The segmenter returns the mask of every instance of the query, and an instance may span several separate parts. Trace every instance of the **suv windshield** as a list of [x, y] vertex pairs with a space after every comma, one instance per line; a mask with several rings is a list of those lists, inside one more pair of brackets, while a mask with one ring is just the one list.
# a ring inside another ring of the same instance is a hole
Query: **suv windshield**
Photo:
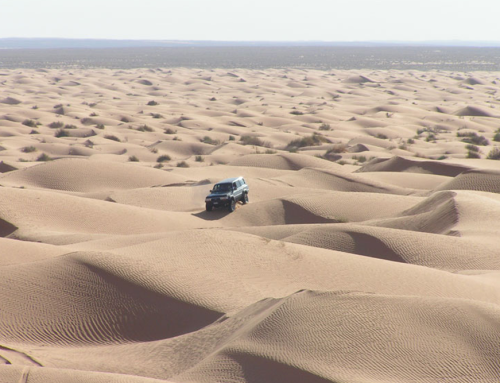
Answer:
[[224, 184], [215, 184], [214, 188], [213, 189], [214, 192], [227, 192], [231, 191], [231, 184], [227, 183], [222, 183]]

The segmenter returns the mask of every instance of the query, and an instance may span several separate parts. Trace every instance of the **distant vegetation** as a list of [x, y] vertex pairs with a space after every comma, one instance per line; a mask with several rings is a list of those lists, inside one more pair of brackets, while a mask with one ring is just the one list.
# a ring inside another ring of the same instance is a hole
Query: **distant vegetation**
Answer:
[[44, 153], [43, 153], [35, 160], [41, 162], [51, 161], [54, 159], [52, 158], [51, 157]]
[[331, 143], [331, 141], [322, 135], [314, 132], [311, 136], [299, 138], [291, 141], [286, 147], [285, 149], [291, 151], [295, 151], [303, 147], [314, 146], [318, 146], [324, 143]]
[[64, 137], [68, 137], [70, 136], [69, 132], [68, 132], [64, 129], [60, 129], [56, 131], [55, 136], [55, 137], [60, 138]]
[[457, 137], [459, 137], [463, 138], [462, 141], [468, 143], [478, 145], [485, 146], [489, 145], [489, 141], [483, 136], [478, 136], [478, 134], [474, 132], [457, 132]]
[[264, 142], [257, 137], [256, 136], [244, 135], [240, 137], [240, 142], [244, 145], [264, 146]]
[[146, 132], [153, 132], [154, 130], [154, 129], [144, 124], [137, 128], [137, 131]]
[[323, 131], [327, 131], [331, 130], [331, 126], [329, 124], [323, 123], [322, 123], [319, 128], [319, 130]]
[[121, 140], [117, 137], [113, 135], [105, 135], [104, 138], [107, 139], [112, 140], [117, 142], [121, 142]]
[[489, 153], [487, 157], [487, 159], [496, 160], [500, 160], [500, 149], [498, 147], [494, 147]]
[[165, 154], [166, 155], [162, 155], [157, 158], [157, 161], [158, 163], [167, 162], [171, 160], [171, 157], [170, 156]]
[[427, 142], [435, 142], [436, 140], [436, 135], [433, 133], [431, 133], [429, 132], [425, 140]]
[[481, 158], [480, 154], [480, 150], [478, 146], [472, 144], [468, 144], [465, 148], [468, 150], [466, 158]]
[[205, 143], [206, 144], [214, 145], [218, 145], [220, 144], [220, 140], [210, 138], [209, 136], [204, 136], [202, 140], [201, 138], [201, 142]]
[[469, 150], [467, 153], [466, 159], [467, 158], [481, 158], [480, 153], [478, 152]]
[[498, 142], [500, 142], [500, 129], [498, 129], [495, 133], [495, 135], [493, 137], [493, 141]]
[[59, 129], [63, 127], [64, 125], [64, 123], [59, 121], [55, 121], [57, 122], [53, 122], [48, 125], [49, 127], [50, 128], [55, 129]]
[[35, 152], [37, 149], [33, 146], [28, 146], [30, 147], [26, 147], [22, 148], [22, 152], [26, 153]]
[[353, 154], [352, 159], [358, 161], [356, 162], [363, 163], [367, 161], [367, 160], [366, 156], [358, 156], [354, 155]]
[[23, 125], [33, 128], [37, 128], [36, 127], [41, 124], [40, 123], [35, 121], [31, 119], [27, 119], [22, 122]]

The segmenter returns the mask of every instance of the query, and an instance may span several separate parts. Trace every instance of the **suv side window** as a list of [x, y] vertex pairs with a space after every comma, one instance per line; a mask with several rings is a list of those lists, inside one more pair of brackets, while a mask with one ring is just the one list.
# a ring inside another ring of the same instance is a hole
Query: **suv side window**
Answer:
[[233, 190], [236, 190], [238, 187], [237, 183], [235, 181], [233, 184]]
[[240, 180], [239, 180], [237, 181], [236, 182], [239, 189], [243, 184], [244, 183]]

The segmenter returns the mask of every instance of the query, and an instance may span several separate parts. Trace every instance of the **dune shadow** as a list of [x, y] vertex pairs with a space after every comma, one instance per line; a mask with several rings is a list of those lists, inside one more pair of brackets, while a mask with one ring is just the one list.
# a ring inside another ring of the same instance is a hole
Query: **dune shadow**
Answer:
[[17, 230], [19, 228], [9, 222], [6, 221], [0, 218], [0, 237], [6, 237], [11, 234]]
[[283, 382], [290, 383], [306, 382], [313, 383], [331, 383], [335, 381], [327, 379], [301, 368], [276, 361], [262, 356], [239, 352], [233, 352], [229, 356], [241, 366], [245, 381], [249, 383], [257, 383], [270, 382], [279, 383]]
[[[96, 340], [91, 336], [98, 333], [105, 338], [124, 339], [135, 341], [151, 341], [176, 337], [188, 333], [196, 331], [211, 324], [222, 317], [225, 314], [188, 301], [184, 301], [157, 291], [151, 290], [123, 277], [117, 276], [105, 270], [88, 263], [83, 264], [95, 275], [102, 279], [105, 283], [120, 291], [123, 297], [118, 305], [107, 308], [115, 314], [111, 316], [105, 311], [96, 316], [91, 323], [87, 324], [86, 329], [81, 331], [84, 340]], [[107, 333], [93, 327], [107, 328], [110, 322], [114, 323]]]

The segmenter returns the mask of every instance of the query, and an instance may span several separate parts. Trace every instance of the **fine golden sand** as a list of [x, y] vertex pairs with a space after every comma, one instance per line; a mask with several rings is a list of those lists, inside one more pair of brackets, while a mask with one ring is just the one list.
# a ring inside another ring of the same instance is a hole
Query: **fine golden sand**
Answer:
[[[247, 382], [312, 383], [335, 382], [372, 383], [499, 382], [500, 373], [500, 148], [500, 79], [497, 72], [341, 71], [291, 70], [200, 70], [176, 69], [0, 70], [0, 383], [122, 383], [174, 382], [183, 383]], [[224, 210], [205, 211], [205, 197], [216, 181], [242, 175], [250, 186], [249, 205], [238, 204], [235, 212]]]

